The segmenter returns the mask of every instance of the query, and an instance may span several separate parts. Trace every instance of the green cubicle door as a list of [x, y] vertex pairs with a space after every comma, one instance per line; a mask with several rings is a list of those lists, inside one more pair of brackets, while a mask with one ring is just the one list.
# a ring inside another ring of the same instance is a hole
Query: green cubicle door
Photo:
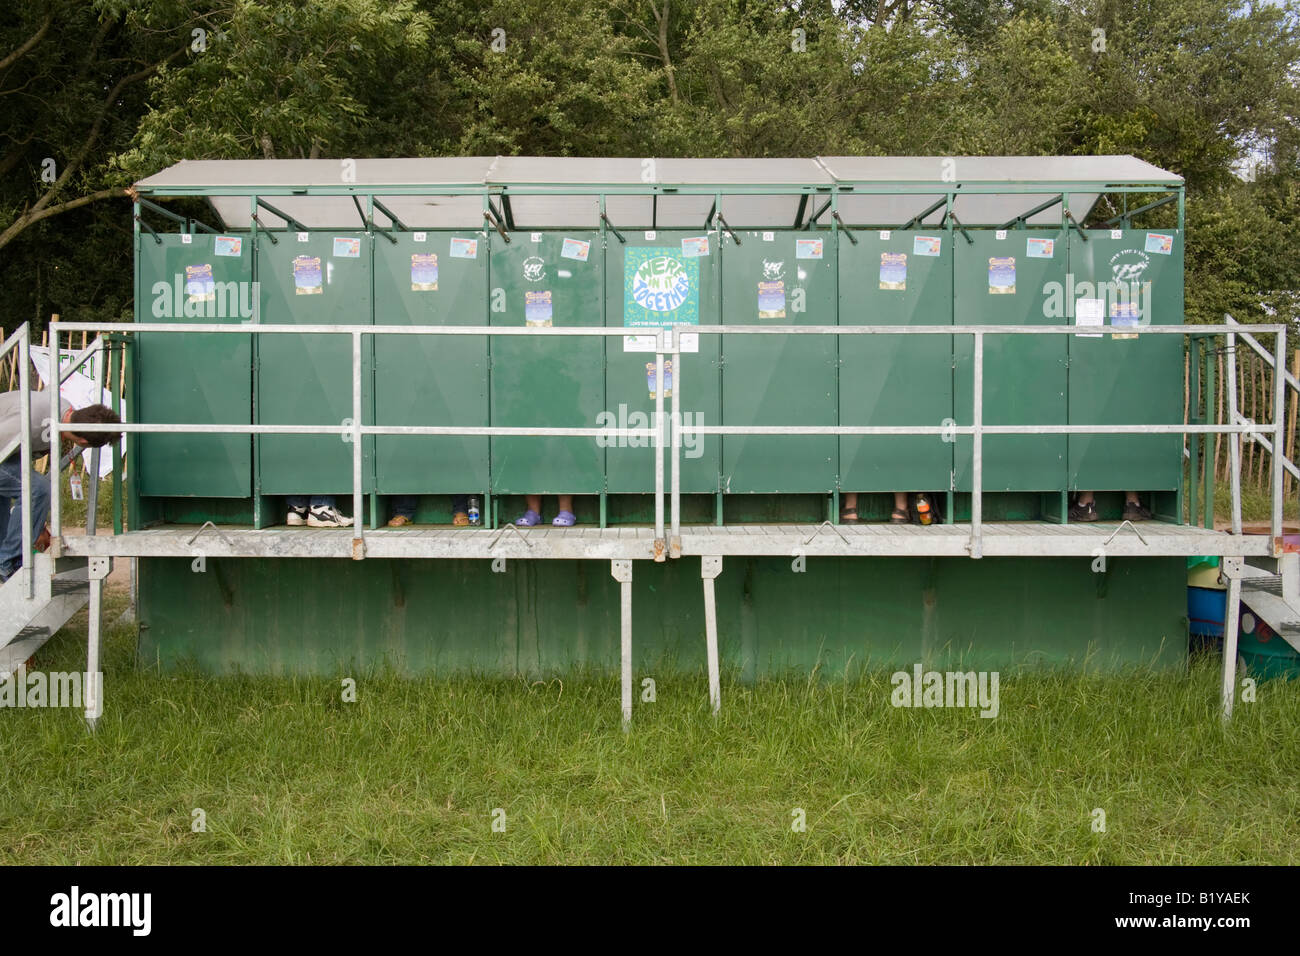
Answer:
[[[867, 325], [951, 326], [952, 322], [952, 237], [947, 231], [854, 231], [855, 242], [840, 236], [838, 255], [840, 267], [840, 324]], [[842, 335], [840, 343], [840, 425], [888, 426], [917, 425], [941, 427], [953, 416], [952, 335], [904, 335]], [[934, 436], [842, 436], [840, 443], [840, 489], [844, 491], [942, 491], [950, 488], [953, 443]]]
[[[955, 325], [1060, 325], [1063, 320], [1050, 314], [1051, 295], [1066, 286], [1068, 248], [1063, 230], [970, 231], [971, 243], [959, 234], [954, 237]], [[989, 335], [984, 337], [983, 420], [986, 425], [1066, 425], [1066, 373], [1068, 345], [1063, 335]], [[1056, 491], [1066, 487], [1066, 436], [986, 436], [983, 441], [983, 490], [988, 491]], [[973, 336], [955, 334], [954, 417], [960, 425], [973, 421]], [[960, 491], [972, 490], [972, 439], [959, 435], [955, 448], [955, 488]]]
[[[132, 411], [138, 421], [149, 423], [250, 425], [252, 388], [251, 335], [225, 333], [203, 334], [141, 334], [137, 341], [138, 404]], [[141, 236], [138, 248], [140, 322], [152, 323], [240, 324], [252, 320], [257, 304], [254, 297], [252, 248], [247, 236], [180, 235]], [[142, 495], [248, 498], [251, 493], [251, 437], [247, 435], [142, 434], [139, 439], [139, 490]]]
[[[489, 269], [491, 325], [525, 328], [601, 326], [601, 255], [598, 232], [514, 232], [509, 243], [492, 233]], [[496, 336], [491, 344], [491, 418], [493, 427], [597, 427], [604, 406], [604, 343], [599, 336], [555, 336], [527, 334]], [[501, 437], [491, 439], [492, 491], [499, 494], [599, 493], [603, 487], [603, 450], [595, 437]]]
[[[1182, 424], [1183, 337], [1176, 335], [1139, 335], [1131, 330], [1146, 325], [1181, 325], [1183, 321], [1183, 237], [1178, 230], [1088, 230], [1086, 240], [1077, 233], [1070, 235], [1070, 271], [1073, 282], [1064, 302], [1071, 313], [1068, 323], [1089, 328], [1070, 337], [1069, 418], [1070, 424]], [[1182, 467], [1180, 435], [1070, 435], [1068, 444], [1070, 488], [1081, 490], [1177, 490]]]
[[[618, 427], [654, 427], [655, 331], [666, 325], [682, 325], [680, 375], [683, 387], [678, 396], [685, 425], [715, 425], [719, 423], [718, 336], [689, 334], [684, 327], [718, 323], [718, 285], [719, 253], [716, 233], [678, 230], [623, 230], [624, 243], [611, 232], [607, 237], [606, 319], [609, 326], [627, 328], [629, 335], [608, 339], [606, 382], [608, 423]], [[653, 493], [655, 452], [650, 438], [612, 441], [606, 451], [608, 490], [612, 493]], [[718, 490], [719, 444], [717, 436], [687, 436], [681, 454], [679, 480], [681, 493], [713, 493]], [[669, 415], [677, 370], [665, 370], [664, 412]], [[672, 473], [665, 453], [665, 488]]]
[[[836, 340], [832, 335], [730, 335], [723, 340], [722, 423], [729, 426], [834, 426], [836, 422]], [[837, 325], [834, 245], [828, 234], [782, 230], [741, 232], [739, 245], [727, 239], [723, 252], [723, 322], [728, 325]], [[835, 487], [838, 442], [835, 436], [723, 436], [722, 489], [727, 492], [831, 492]]]
[[[372, 325], [372, 240], [362, 231], [305, 232], [280, 232], [274, 245], [266, 235], [258, 242], [258, 277], [262, 303], [262, 324], [315, 325]], [[353, 418], [352, 336], [319, 332], [315, 334], [265, 334], [259, 337], [257, 419], [261, 424], [340, 425]], [[335, 435], [261, 435], [260, 440], [260, 489], [263, 494], [349, 494], [352, 490], [352, 444]], [[372, 395], [368, 358], [372, 345], [363, 338], [362, 396], [364, 417], [370, 415]], [[364, 439], [363, 491], [370, 491], [372, 438]]]
[[[486, 325], [488, 313], [487, 257], [481, 232], [403, 232], [395, 235], [396, 243], [381, 235], [375, 238], [375, 312], [377, 325]], [[391, 335], [376, 337], [374, 377], [376, 424], [420, 426], [486, 426], [488, 422], [487, 369], [488, 344], [485, 336]], [[382, 494], [463, 493], [488, 489], [488, 441], [487, 437], [381, 436], [375, 438], [377, 490]], [[475, 256], [466, 254], [472, 244]]]

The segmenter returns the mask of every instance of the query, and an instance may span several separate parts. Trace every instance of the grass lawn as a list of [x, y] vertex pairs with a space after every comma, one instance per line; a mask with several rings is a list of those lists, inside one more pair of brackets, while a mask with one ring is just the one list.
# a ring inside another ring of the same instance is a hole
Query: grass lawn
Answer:
[[[893, 708], [888, 674], [846, 683], [794, 680], [746, 686], [725, 683], [721, 718], [709, 716], [703, 680], [661, 681], [655, 703], [638, 703], [630, 735], [620, 729], [617, 680], [360, 679], [357, 703], [342, 703], [340, 681], [318, 679], [175, 676], [135, 669], [133, 629], [114, 627], [105, 647], [107, 712], [91, 737], [74, 710], [0, 710], [0, 864], [511, 862], [515, 863], [1300, 863], [1293, 821], [1300, 817], [1300, 683], [1264, 682], [1226, 730], [1217, 715], [1217, 662], [1200, 661], [1185, 675], [1136, 672], [1124, 677], [1003, 673], [998, 717], [983, 720], [967, 710]], [[84, 614], [42, 649], [37, 669], [78, 670], [84, 663]], [[116, 620], [125, 599], [117, 590], [106, 603], [106, 620]], [[206, 833], [190, 829], [195, 808], [206, 811]], [[1092, 831], [1094, 808], [1105, 810], [1105, 833]], [[494, 808], [504, 810], [505, 833], [492, 831]], [[805, 811], [806, 832], [792, 830], [796, 807]]]

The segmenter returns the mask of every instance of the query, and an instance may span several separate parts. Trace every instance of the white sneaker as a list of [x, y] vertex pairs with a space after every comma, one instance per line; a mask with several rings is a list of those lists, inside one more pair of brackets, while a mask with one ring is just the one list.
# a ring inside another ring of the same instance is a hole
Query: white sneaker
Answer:
[[306, 508], [298, 509], [294, 508], [290, 508], [287, 513], [286, 524], [290, 526], [301, 526], [307, 523], [307, 519], [308, 513]]
[[311, 527], [324, 528], [350, 527], [353, 523], [353, 519], [339, 514], [334, 508], [326, 507], [313, 507], [307, 518], [307, 525]]

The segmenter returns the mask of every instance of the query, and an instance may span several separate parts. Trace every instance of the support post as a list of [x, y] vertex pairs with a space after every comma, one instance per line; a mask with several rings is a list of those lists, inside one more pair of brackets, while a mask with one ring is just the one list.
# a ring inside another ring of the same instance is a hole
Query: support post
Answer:
[[1221, 565], [1221, 575], [1228, 583], [1224, 632], [1222, 672], [1222, 715], [1225, 722], [1231, 718], [1235, 699], [1235, 694], [1241, 583], [1243, 559], [1239, 557], [1223, 557]]
[[[50, 555], [55, 558], [62, 557], [61, 482], [61, 420], [62, 416], [61, 397], [60, 329], [57, 322], [51, 320], [49, 364], [50, 393], [49, 404], [50, 409], [48, 475], [51, 487], [49, 519], [51, 534]], [[31, 542], [24, 539], [24, 555], [30, 555]], [[29, 525], [25, 519], [25, 532]], [[29, 461], [25, 467], [31, 466]], [[25, 478], [31, 473], [27, 471]]]
[[712, 713], [716, 715], [721, 712], [720, 685], [715, 586], [714, 582], [722, 568], [722, 556], [703, 556], [701, 560], [701, 572], [703, 584], [706, 630], [706, 648], [710, 704]]
[[972, 489], [971, 512], [971, 534], [970, 551], [971, 557], [977, 559], [982, 557], [982, 452], [983, 430], [982, 413], [984, 354], [984, 334], [977, 331], [974, 335], [973, 380]]
[[661, 327], [656, 334], [655, 378], [656, 382], [654, 422], [655, 468], [655, 527], [654, 560], [661, 563], [666, 560], [664, 497], [664, 475], [665, 471], [664, 452], [664, 347], [663, 343], [664, 331]]
[[362, 360], [362, 337], [360, 332], [352, 332], [352, 372], [353, 416], [351, 438], [353, 445], [353, 528], [352, 554], [353, 560], [362, 560], [365, 555], [362, 521], [363, 513], [362, 470], [362, 380], [361, 376]]
[[681, 436], [682, 416], [680, 398], [682, 375], [682, 367], [679, 330], [677, 326], [672, 326], [671, 331], [670, 352], [673, 370], [673, 393], [671, 407], [672, 431], [672, 457], [671, 466], [669, 555], [675, 559], [681, 557], [680, 516], [680, 465], [682, 442]]
[[103, 582], [111, 567], [111, 559], [106, 557], [91, 557], [87, 562], [89, 595], [88, 622], [87, 658], [83, 687], [84, 714], [88, 729], [93, 732], [103, 711], [103, 690], [100, 657], [102, 618], [102, 592]]
[[1277, 333], [1276, 338], [1273, 371], [1274, 394], [1273, 403], [1273, 430], [1272, 453], [1270, 458], [1272, 499], [1271, 508], [1271, 533], [1275, 555], [1280, 557], [1284, 507], [1283, 486], [1283, 463], [1287, 449], [1285, 441], [1286, 377], [1286, 349], [1287, 337], [1285, 329]]
[[[1231, 499], [1231, 533], [1235, 536], [1241, 536], [1242, 530], [1240, 486], [1241, 432], [1228, 433]], [[1227, 338], [1226, 375], [1228, 398], [1229, 423], [1235, 427], [1238, 423], [1236, 351], [1236, 334], [1229, 332]]]
[[621, 689], [622, 723], [624, 731], [629, 730], [632, 713], [632, 560], [616, 559], [611, 561], [611, 574], [620, 585], [621, 635]]
[[[19, 519], [22, 523], [22, 549], [20, 574], [22, 575], [24, 596], [30, 600], [34, 595], [34, 562], [32, 556], [32, 509], [31, 492], [32, 480], [31, 440], [30, 345], [30, 328], [25, 322], [20, 330], [21, 334], [18, 345], [20, 408], [20, 462], [21, 484]], [[57, 449], [50, 460], [57, 460]]]

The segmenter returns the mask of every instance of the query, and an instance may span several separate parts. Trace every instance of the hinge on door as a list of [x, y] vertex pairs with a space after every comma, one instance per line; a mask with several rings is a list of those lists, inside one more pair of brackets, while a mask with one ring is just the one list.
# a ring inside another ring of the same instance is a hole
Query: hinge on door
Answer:
[[950, 483], [949, 492], [955, 492], [955, 469], [950, 471]]

